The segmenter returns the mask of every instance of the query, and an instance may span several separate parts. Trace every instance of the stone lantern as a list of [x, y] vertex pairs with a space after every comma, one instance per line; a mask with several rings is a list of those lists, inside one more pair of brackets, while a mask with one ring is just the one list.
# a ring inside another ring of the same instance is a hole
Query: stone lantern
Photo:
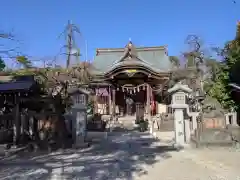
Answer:
[[73, 104], [71, 107], [69, 112], [71, 116], [71, 126], [72, 136], [74, 143], [74, 147], [80, 147], [84, 144], [86, 136], [87, 116], [87, 107], [88, 97], [90, 94], [90, 92], [86, 90], [79, 88], [69, 88], [69, 92], [68, 92], [71, 97]]
[[189, 120], [185, 121], [184, 118], [184, 111], [190, 112], [189, 111], [189, 107], [187, 103], [187, 96], [193, 91], [186, 85], [184, 85], [180, 83], [178, 83], [168, 90], [168, 93], [172, 94], [172, 99], [170, 107], [173, 109], [174, 114], [174, 118], [175, 136], [175, 145], [181, 147], [183, 147], [190, 139], [190, 127]]

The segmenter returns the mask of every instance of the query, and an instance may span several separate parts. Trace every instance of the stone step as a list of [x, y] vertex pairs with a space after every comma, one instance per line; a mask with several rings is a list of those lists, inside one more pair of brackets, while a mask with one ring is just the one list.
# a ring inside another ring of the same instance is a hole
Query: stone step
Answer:
[[153, 134], [153, 136], [161, 141], [161, 142], [165, 142], [170, 143], [174, 142], [174, 136], [175, 138], [174, 133], [174, 131], [160, 132], [162, 131], [155, 131]]
[[0, 145], [0, 157], [6, 156], [10, 156], [21, 152], [25, 150], [26, 148], [27, 150], [27, 146], [20, 147], [16, 147], [12, 146], [10, 149], [6, 149], [6, 145]]

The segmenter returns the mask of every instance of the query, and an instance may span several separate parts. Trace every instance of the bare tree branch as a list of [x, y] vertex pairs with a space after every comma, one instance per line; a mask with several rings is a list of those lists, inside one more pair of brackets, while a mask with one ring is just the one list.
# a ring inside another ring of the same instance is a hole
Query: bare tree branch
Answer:
[[[10, 64], [12, 64], [12, 65], [17, 63], [16, 58], [19, 56], [23, 56], [27, 57], [28, 56], [24, 55], [19, 51], [19, 47], [17, 46], [20, 41], [16, 39], [14, 34], [12, 32], [8, 32], [0, 30], [0, 43], [1, 41], [0, 48], [0, 54], [1, 58], [5, 61], [11, 61]], [[8, 64], [9, 66], [9, 63]]]

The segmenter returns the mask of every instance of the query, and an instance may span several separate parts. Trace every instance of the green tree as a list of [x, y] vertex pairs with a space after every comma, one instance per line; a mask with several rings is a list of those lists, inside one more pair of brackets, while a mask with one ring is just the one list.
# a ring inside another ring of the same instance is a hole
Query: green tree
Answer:
[[220, 66], [220, 68], [216, 76], [216, 81], [211, 89], [210, 88], [209, 94], [220, 102], [224, 108], [229, 109], [238, 109], [239, 107], [238, 103], [236, 103], [232, 96], [231, 91], [232, 93], [231, 87], [229, 87], [230, 82], [231, 83], [235, 83], [240, 84], [239, 76], [240, 66], [240, 23], [238, 23], [236, 36], [234, 40], [227, 43], [226, 44], [224, 48], [221, 52], [221, 56], [223, 57], [223, 60]]
[[204, 80], [204, 91], [208, 93], [211, 88], [212, 88], [214, 84], [217, 80], [217, 74], [219, 73], [220, 67], [220, 62], [219, 62], [215, 59], [207, 59], [209, 58], [205, 59], [205, 63], [206, 69]]
[[31, 68], [32, 66], [32, 64], [30, 60], [25, 56], [17, 56], [16, 59], [17, 63], [24, 68], [27, 69], [27, 68]]
[[6, 66], [4, 61], [0, 56], [0, 71], [3, 71], [4, 70]]

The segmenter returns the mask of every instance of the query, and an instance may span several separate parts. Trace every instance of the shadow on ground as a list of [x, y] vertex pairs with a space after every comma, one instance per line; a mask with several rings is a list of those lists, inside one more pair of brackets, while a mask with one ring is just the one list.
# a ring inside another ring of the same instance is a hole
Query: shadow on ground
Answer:
[[89, 148], [78, 150], [69, 149], [51, 153], [24, 153], [16, 155], [13, 157], [8, 157], [0, 160], [0, 180], [21, 179], [44, 179], [44, 180], [53, 178], [55, 176], [56, 180], [63, 176], [65, 179], [98, 180], [105, 180], [126, 179], [131, 180], [135, 176], [140, 176], [148, 173], [145, 167], [154, 164], [158, 161], [163, 161], [171, 157], [168, 151], [177, 151], [171, 146], [161, 146], [158, 140], [152, 138], [147, 133], [143, 133], [127, 130], [123, 128], [121, 129], [117, 129], [117, 132], [110, 133], [107, 140], [100, 140], [96, 142], [93, 142]]

